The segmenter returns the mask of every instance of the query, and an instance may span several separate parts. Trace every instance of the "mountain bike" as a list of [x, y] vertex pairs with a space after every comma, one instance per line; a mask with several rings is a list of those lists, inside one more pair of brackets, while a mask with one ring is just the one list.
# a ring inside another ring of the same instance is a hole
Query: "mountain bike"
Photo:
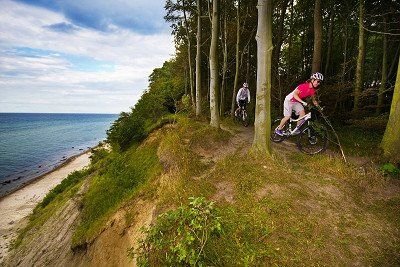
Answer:
[[247, 127], [249, 124], [249, 120], [247, 112], [244, 106], [240, 106], [240, 110], [235, 115], [236, 120], [240, 123], [242, 123], [243, 126]]
[[[288, 138], [293, 137], [297, 137], [296, 144], [300, 151], [306, 154], [312, 155], [317, 154], [323, 152], [327, 148], [328, 140], [328, 131], [326, 126], [318, 120], [319, 114], [321, 114], [321, 109], [315, 108], [317, 107], [312, 107], [309, 113], [300, 118], [293, 110], [291, 117], [288, 121], [284, 126], [282, 130], [283, 135], [278, 135], [275, 131], [279, 125], [282, 118], [275, 119], [272, 124], [270, 140], [277, 143], [281, 142]], [[302, 121], [298, 127], [297, 122]]]

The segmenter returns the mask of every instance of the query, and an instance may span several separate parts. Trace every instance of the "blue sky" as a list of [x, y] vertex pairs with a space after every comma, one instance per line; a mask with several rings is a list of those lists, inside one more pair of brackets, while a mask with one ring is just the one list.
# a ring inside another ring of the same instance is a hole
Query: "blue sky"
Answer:
[[174, 46], [169, 27], [164, 21], [164, 0], [116, 0], [112, 1], [98, 0], [33, 0], [0, 0], [0, 112], [68, 112], [117, 113], [127, 110], [134, 105], [148, 85], [148, 77], [152, 70], [173, 56]]

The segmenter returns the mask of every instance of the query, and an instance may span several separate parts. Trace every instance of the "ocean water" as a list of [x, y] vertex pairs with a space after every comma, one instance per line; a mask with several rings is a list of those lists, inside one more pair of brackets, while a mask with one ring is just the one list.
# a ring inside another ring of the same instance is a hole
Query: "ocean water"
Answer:
[[119, 116], [115, 114], [50, 114], [28, 113], [0, 113], [0, 197], [60, 165], [67, 159], [97, 145], [98, 143], [106, 138], [106, 131], [111, 125], [114, 120]]

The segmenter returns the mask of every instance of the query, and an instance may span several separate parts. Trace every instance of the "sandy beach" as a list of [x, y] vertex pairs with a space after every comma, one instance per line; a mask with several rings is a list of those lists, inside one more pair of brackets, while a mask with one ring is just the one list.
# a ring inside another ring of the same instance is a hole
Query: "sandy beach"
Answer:
[[19, 229], [25, 225], [27, 216], [31, 213], [34, 208], [45, 196], [48, 192], [62, 181], [71, 172], [82, 169], [89, 164], [90, 160], [89, 157], [91, 152], [87, 152], [78, 156], [59, 168], [49, 173], [20, 189], [0, 199], [0, 264], [8, 252], [8, 248], [11, 242], [16, 236]]

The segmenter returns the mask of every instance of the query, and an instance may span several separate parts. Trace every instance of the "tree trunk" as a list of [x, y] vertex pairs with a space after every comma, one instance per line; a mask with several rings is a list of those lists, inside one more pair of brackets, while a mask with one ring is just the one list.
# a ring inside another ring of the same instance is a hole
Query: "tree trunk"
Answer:
[[[383, 49], [382, 62], [381, 79], [381, 83], [379, 88], [377, 104], [376, 115], [378, 115], [381, 113], [381, 109], [383, 104], [383, 101], [384, 93], [386, 89], [387, 69], [387, 38], [386, 34], [383, 34], [382, 39], [383, 37]], [[384, 22], [384, 32], [386, 32], [386, 19], [385, 17], [383, 18]]]
[[321, 4], [321, 0], [315, 0], [314, 19], [314, 49], [313, 53], [312, 70], [313, 73], [318, 72], [320, 72], [321, 65], [322, 47], [322, 17]]
[[291, 57], [292, 53], [292, 42], [293, 36], [292, 32], [293, 26], [293, 12], [294, 0], [291, 0], [290, 7], [290, 25], [288, 43], [288, 78], [290, 81], [292, 73], [291, 71], [292, 65], [292, 61]]
[[231, 116], [234, 117], [235, 106], [236, 100], [236, 95], [237, 91], [236, 90], [238, 86], [239, 67], [240, 53], [240, 26], [240, 0], [238, 0], [237, 12], [236, 23], [237, 21], [236, 34], [236, 53], [235, 64], [236, 62], [235, 69], [235, 75], [232, 93], [231, 110]]
[[187, 38], [188, 45], [187, 52], [188, 53], [189, 77], [190, 88], [192, 105], [194, 108], [195, 99], [195, 95], [193, 81], [192, 59], [191, 54], [191, 43], [189, 25], [187, 19], [185, 8], [185, 0], [182, 0], [182, 6], [183, 4], [182, 10], [183, 8], [184, 21]]
[[328, 38], [328, 48], [326, 58], [326, 62], [325, 67], [324, 74], [328, 76], [328, 72], [330, 63], [331, 54], [332, 50], [333, 36], [334, 16], [334, 11], [331, 11], [329, 18], [330, 24], [329, 23]]
[[197, 32], [196, 39], [197, 43], [196, 48], [196, 114], [197, 116], [201, 115], [202, 110], [201, 109], [201, 84], [202, 86], [201, 77], [201, 35], [202, 31], [201, 24], [201, 0], [197, 0], [197, 11], [198, 15], [197, 20]]
[[258, 0], [258, 14], [257, 43], [257, 88], [256, 97], [255, 120], [253, 147], [259, 150], [266, 151], [269, 155], [271, 152], [270, 141], [269, 137], [271, 124], [270, 107], [271, 83], [272, 78], [271, 73], [272, 53], [273, 49], [272, 40], [272, 0]]
[[218, 96], [218, 74], [219, 76], [218, 67], [218, 58], [217, 53], [218, 45], [219, 23], [219, 0], [213, 0], [212, 19], [212, 32], [210, 48], [210, 60], [209, 58], [210, 66], [210, 114], [211, 116], [210, 125], [214, 127], [219, 128], [219, 119]]
[[227, 16], [225, 12], [224, 17], [224, 23], [223, 25], [224, 29], [222, 41], [223, 49], [223, 59], [222, 76], [222, 80], [220, 98], [220, 116], [223, 116], [225, 111], [225, 100], [226, 82], [227, 62], [227, 35], [228, 34], [227, 27]]
[[345, 29], [344, 44], [343, 61], [342, 72], [341, 77], [341, 81], [344, 82], [345, 80], [346, 73], [347, 61], [347, 55], [348, 37], [348, 19], [346, 16], [345, 23]]
[[[397, 73], [396, 82], [394, 91], [392, 101], [389, 118], [385, 132], [382, 140], [381, 147], [382, 147], [384, 156], [394, 162], [400, 162], [400, 130], [399, 132], [400, 126], [400, 68], [398, 66]], [[400, 55], [399, 57], [399, 66], [400, 66]]]
[[363, 66], [365, 53], [364, 38], [364, 29], [363, 25], [364, 19], [364, 0], [360, 0], [359, 21], [359, 38], [358, 53], [357, 64], [355, 81], [354, 96], [354, 103], [353, 112], [357, 112], [359, 108], [359, 103], [363, 77]]
[[273, 56], [273, 62], [272, 60], [273, 68], [273, 84], [274, 88], [276, 87], [279, 74], [278, 70], [280, 57], [281, 47], [283, 42], [284, 28], [284, 21], [287, 7], [289, 0], [285, 0], [280, 4], [282, 4], [280, 12], [277, 34], [276, 39], [276, 44], [274, 45]]

